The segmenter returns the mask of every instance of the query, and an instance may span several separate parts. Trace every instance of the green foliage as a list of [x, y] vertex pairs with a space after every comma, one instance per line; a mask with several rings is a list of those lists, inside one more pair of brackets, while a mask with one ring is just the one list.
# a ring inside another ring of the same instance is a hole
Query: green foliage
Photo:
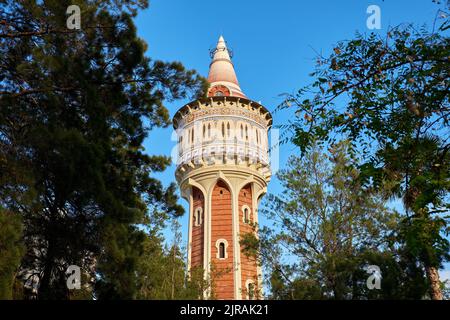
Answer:
[[[284, 189], [282, 196], [269, 195], [265, 202], [263, 211], [273, 222], [274, 228], [262, 228], [259, 243], [263, 264], [269, 272], [272, 297], [278, 299], [384, 299], [421, 298], [425, 293], [425, 279], [420, 269], [407, 272], [413, 265], [404, 266], [407, 262], [403, 245], [396, 242], [397, 236], [401, 229], [399, 214], [385, 207], [385, 202], [379, 192], [361, 185], [360, 175], [349, 142], [340, 142], [327, 152], [316, 146], [302, 157], [291, 157], [288, 168], [279, 172], [278, 176]], [[367, 289], [366, 280], [369, 275], [366, 271], [366, 267], [373, 264], [381, 267], [383, 276], [380, 290], [372, 291]], [[251, 240], [246, 242], [255, 246]]]
[[[391, 29], [384, 39], [373, 34], [368, 36], [358, 35], [356, 39], [339, 43], [329, 58], [319, 57], [317, 69], [311, 75], [317, 79], [309, 86], [300, 90], [297, 95], [288, 95], [280, 108], [289, 108], [296, 107], [297, 120], [290, 125], [300, 146], [307, 148], [311, 146], [312, 141], [325, 140], [333, 141], [334, 133], [339, 133], [349, 137], [353, 143], [359, 142], [363, 151], [373, 150], [373, 143], [395, 143], [421, 130], [421, 134], [430, 133], [443, 133], [439, 128], [448, 124], [448, 60], [449, 46], [448, 39], [440, 32], [430, 34], [423, 30], [418, 31], [410, 27]], [[313, 98], [305, 99], [307, 90], [313, 90]]]
[[[430, 266], [439, 266], [444, 261], [450, 259], [450, 248], [448, 240], [442, 237], [441, 234], [442, 230], [447, 227], [447, 223], [444, 219], [437, 217], [431, 217], [425, 212], [422, 214], [417, 214], [410, 218], [406, 218], [402, 222], [399, 236], [405, 243], [407, 249], [411, 255], [418, 258], [424, 265]], [[448, 229], [445, 234], [448, 236]]]
[[[338, 139], [349, 139], [358, 155], [361, 184], [366, 188], [374, 188], [380, 191], [385, 198], [402, 198], [406, 215], [400, 235], [402, 242], [428, 274], [433, 273], [449, 258], [448, 225], [448, 194], [450, 186], [449, 122], [450, 118], [449, 97], [450, 76], [449, 71], [450, 43], [446, 33], [449, 27], [448, 14], [440, 14], [431, 33], [425, 27], [418, 29], [410, 25], [390, 29], [385, 37], [358, 34], [355, 39], [338, 43], [329, 57], [318, 57], [317, 69], [311, 74], [315, 79], [311, 85], [300, 90], [296, 94], [287, 96], [280, 109], [295, 107], [297, 118], [284, 127], [293, 133], [292, 140], [304, 152], [310, 150], [314, 142], [332, 147]], [[433, 298], [439, 298], [438, 280], [429, 278]]]
[[10, 213], [0, 207], [0, 300], [9, 299], [13, 299], [13, 287], [16, 274], [19, 268], [20, 262], [24, 253], [24, 247], [22, 241], [22, 222], [19, 215]]
[[[136, 298], [139, 288], [136, 278], [136, 269], [146, 249], [146, 233], [141, 229], [159, 227], [166, 218], [183, 214], [183, 209], [177, 202], [174, 184], [166, 188], [152, 175], [170, 165], [169, 157], [146, 155], [142, 144], [151, 128], [170, 125], [169, 113], [163, 101], [203, 95], [206, 82], [193, 71], [187, 70], [178, 62], [153, 61], [144, 54], [148, 46], [137, 35], [133, 19], [138, 9], [147, 8], [147, 0], [121, 1], [64, 1], [0, 0], [0, 184], [0, 205], [10, 212], [23, 218], [26, 252], [18, 275], [25, 297], [29, 298], [35, 288], [39, 299], [68, 299], [75, 295], [67, 290], [65, 271], [69, 265], [78, 265], [93, 281], [91, 295], [99, 299]], [[66, 9], [72, 3], [81, 7], [81, 30], [66, 29]]]
[[281, 275], [275, 269], [271, 275], [269, 280], [271, 289], [271, 298], [278, 300], [320, 300], [324, 299], [321, 287], [316, 281], [312, 279], [302, 278], [296, 278], [287, 285], [286, 282], [282, 275]]
[[240, 241], [239, 241], [241, 248], [242, 252], [248, 257], [255, 259], [258, 259], [259, 249], [259, 241], [257, 237], [256, 236], [256, 225], [253, 229], [253, 232], [244, 233], [240, 235]]
[[170, 248], [164, 248], [162, 237], [152, 234], [148, 235], [144, 241], [144, 250], [137, 267], [137, 299], [177, 300], [184, 299], [203, 299], [203, 292], [207, 289], [207, 285], [203, 278], [203, 270], [197, 269], [191, 270], [189, 276], [186, 272], [185, 258], [184, 251], [179, 245], [182, 240], [179, 222], [173, 219], [172, 224], [172, 229], [174, 236], [173, 242]]
[[161, 239], [146, 238], [144, 253], [137, 268], [138, 276], [138, 285], [139, 289], [137, 297], [139, 299], [182, 299], [185, 283], [185, 267], [180, 250], [176, 245], [165, 251], [162, 246]]

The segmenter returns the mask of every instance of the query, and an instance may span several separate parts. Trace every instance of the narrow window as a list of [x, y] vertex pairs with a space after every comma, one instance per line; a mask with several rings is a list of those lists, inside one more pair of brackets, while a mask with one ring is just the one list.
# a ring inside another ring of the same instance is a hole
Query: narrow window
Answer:
[[240, 130], [241, 134], [241, 138], [243, 138], [243, 125], [241, 124], [240, 128], [241, 132]]
[[246, 140], [248, 140], [248, 126], [246, 126], [245, 129]]
[[192, 144], [194, 141], [194, 129], [192, 129], [191, 140]]
[[223, 239], [218, 239], [216, 242], [217, 253], [216, 258], [219, 259], [227, 259], [228, 257], [227, 250], [228, 244], [227, 240]]
[[198, 216], [198, 210], [195, 210], [194, 215], [194, 225], [197, 226], [198, 226], [199, 217]]
[[[242, 221], [247, 224], [249, 224], [251, 221], [251, 210], [248, 205], [244, 205], [241, 207], [242, 217]], [[245, 198], [245, 194], [244, 192], [244, 196]]]
[[230, 125], [231, 124], [227, 123], [227, 136], [230, 137]]
[[225, 137], [225, 125], [226, 124], [222, 123], [222, 137]]
[[196, 209], [194, 213], [194, 226], [200, 226], [202, 224], [203, 220], [203, 211], [201, 207], [200, 207]]
[[210, 137], [211, 126], [212, 125], [208, 124], [208, 137]]
[[203, 125], [203, 138], [205, 138], [205, 135], [206, 129], [205, 125]]
[[225, 245], [222, 241], [219, 245], [219, 257], [220, 259], [224, 259], [225, 257]]
[[259, 143], [259, 141], [258, 132], [256, 128], [255, 131], [255, 132], [257, 143]]

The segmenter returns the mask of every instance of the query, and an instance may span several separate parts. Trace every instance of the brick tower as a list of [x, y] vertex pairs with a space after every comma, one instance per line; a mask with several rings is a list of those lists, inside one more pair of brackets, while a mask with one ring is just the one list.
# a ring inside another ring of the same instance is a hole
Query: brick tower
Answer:
[[272, 123], [271, 114], [264, 106], [247, 98], [240, 88], [231, 59], [231, 55], [221, 35], [215, 49], [211, 51], [211, 61], [208, 78], [210, 85], [207, 97], [189, 103], [178, 110], [173, 119], [173, 124], [178, 136], [178, 155], [176, 176], [182, 195], [189, 203], [188, 269], [199, 268], [204, 269], [205, 279], [212, 279], [212, 288], [204, 294], [219, 299], [259, 299], [261, 290], [261, 270], [255, 260], [241, 252], [240, 239], [244, 233], [256, 232], [254, 227], [258, 222], [258, 206], [267, 189], [271, 174], [269, 166], [268, 147], [268, 132]]

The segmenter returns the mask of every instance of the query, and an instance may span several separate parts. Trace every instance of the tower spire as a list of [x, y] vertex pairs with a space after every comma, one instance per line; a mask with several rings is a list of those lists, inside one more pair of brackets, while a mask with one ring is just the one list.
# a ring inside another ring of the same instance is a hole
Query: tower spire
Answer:
[[208, 96], [217, 96], [221, 95], [228, 96], [237, 96], [246, 98], [239, 85], [231, 58], [232, 54], [227, 47], [223, 36], [221, 35], [218, 40], [216, 48], [211, 51], [212, 60], [209, 69], [208, 80], [210, 84], [210, 88], [208, 92]]

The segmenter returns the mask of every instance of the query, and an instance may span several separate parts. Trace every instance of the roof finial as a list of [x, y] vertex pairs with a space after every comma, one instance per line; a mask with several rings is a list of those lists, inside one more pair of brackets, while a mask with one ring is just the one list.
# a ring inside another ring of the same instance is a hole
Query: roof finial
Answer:
[[[209, 71], [208, 80], [210, 83], [210, 88], [212, 89], [214, 87], [218, 88], [219, 86], [224, 87], [228, 90], [219, 90], [223, 95], [227, 95], [245, 97], [240, 88], [231, 59], [232, 55], [230, 51], [227, 47], [224, 37], [220, 35], [215, 49], [210, 52], [212, 60]], [[209, 95], [214, 94], [210, 89]]]

